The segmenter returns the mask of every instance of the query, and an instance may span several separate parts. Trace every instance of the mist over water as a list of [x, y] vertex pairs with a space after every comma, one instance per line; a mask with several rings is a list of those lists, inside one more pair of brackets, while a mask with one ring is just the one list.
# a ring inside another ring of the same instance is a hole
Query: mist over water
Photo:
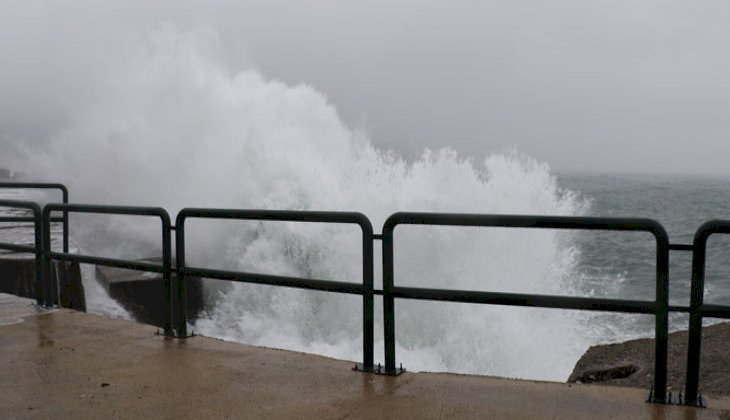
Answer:
[[[124, 59], [118, 67], [101, 71], [92, 83], [93, 99], [74, 112], [65, 128], [52, 136], [46, 146], [36, 149], [19, 140], [19, 155], [27, 159], [22, 166], [35, 177], [67, 183], [74, 202], [163, 206], [173, 215], [183, 207], [247, 208], [360, 211], [367, 215], [378, 233], [386, 217], [397, 211], [580, 215], [589, 210], [586, 202], [557, 184], [547, 165], [513, 152], [490, 155], [482, 160], [462, 157], [450, 150], [425, 151], [415, 162], [407, 162], [392, 153], [374, 148], [363, 131], [346, 125], [324, 95], [308, 85], [285, 85], [249, 69], [233, 72], [216, 59], [208, 45], [216, 41], [205, 34], [182, 34], [165, 26], [150, 33], [146, 43]], [[408, 369], [446, 371], [564, 380], [596, 333], [586, 329], [586, 316], [572, 312], [397, 300], [396, 307], [398, 358]], [[554, 231], [403, 227], [396, 229], [396, 284], [415, 286], [575, 295], [579, 252], [572, 235]], [[353, 360], [362, 359], [361, 301], [358, 297], [210, 281], [209, 290], [214, 306], [194, 325], [195, 332], [259, 345], [307, 351]], [[361, 253], [358, 230], [349, 227], [279, 223], [191, 223], [188, 261], [201, 266], [357, 282], [361, 282]], [[130, 219], [86, 218], [71, 217], [76, 243], [99, 254], [141, 258], [158, 251], [159, 230]], [[382, 325], [380, 299], [376, 299], [376, 360], [382, 360]], [[380, 287], [380, 247], [376, 246], [376, 287]]]

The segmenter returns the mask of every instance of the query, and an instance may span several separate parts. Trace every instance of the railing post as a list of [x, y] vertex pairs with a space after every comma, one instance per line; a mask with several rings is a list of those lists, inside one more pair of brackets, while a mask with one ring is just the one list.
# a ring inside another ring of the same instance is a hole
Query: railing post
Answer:
[[685, 390], [685, 405], [701, 406], [701, 400], [699, 392], [699, 375], [701, 348], [702, 324], [702, 314], [701, 309], [703, 304], [706, 249], [706, 241], [716, 223], [711, 221], [703, 224], [695, 234], [693, 245], [692, 276], [690, 299], [690, 310], [688, 340], [688, 347]]
[[52, 307], [54, 303], [52, 281], [52, 271], [51, 266], [52, 262], [50, 258], [51, 248], [51, 223], [50, 218], [51, 212], [49, 208], [45, 207], [43, 210], [42, 224], [43, 228], [42, 243], [43, 244], [42, 261], [43, 296], [44, 306], [48, 307]]
[[44, 240], [43, 242], [44, 235], [43, 222], [40, 208], [37, 205], [33, 210], [34, 215], [35, 237], [35, 257], [36, 261], [35, 268], [36, 268], [35, 277], [36, 282], [35, 286], [36, 304], [40, 306], [44, 303], [43, 293], [44, 281], [44, 266], [45, 262], [44, 255]]
[[366, 218], [368, 222], [367, 226], [361, 223], [362, 233], [363, 273], [363, 365], [362, 367], [364, 371], [374, 371], [374, 276], [373, 235], [372, 226]]
[[171, 229], [169, 217], [161, 217], [162, 221], [162, 249], [163, 253], [162, 258], [162, 263], [163, 285], [164, 290], [163, 294], [164, 304], [164, 334], [167, 336], [173, 336], [173, 307], [171, 299]]
[[176, 330], [175, 335], [180, 338], [188, 337], [187, 329], [186, 286], [185, 263], [185, 231], [184, 226], [186, 216], [183, 209], [177, 215], [175, 224], [176, 236], [176, 293]]
[[[68, 212], [64, 210], [63, 213], [63, 252], [68, 254], [69, 250], [69, 231]], [[62, 192], [62, 198], [63, 204], [68, 204], [69, 196], [68, 189], [63, 185], [59, 185], [59, 188]]]
[[654, 378], [654, 386], [652, 402], [665, 403], [671, 403], [667, 399], [667, 374], [668, 340], [668, 281], [669, 259], [669, 240], [666, 231], [659, 225], [653, 232], [657, 241], [656, 250], [656, 302], [655, 325], [655, 355]]
[[393, 230], [395, 226], [389, 223], [387, 220], [383, 228], [382, 237], [383, 271], [383, 295], [384, 337], [385, 371], [386, 374], [395, 373], [396, 368], [395, 329], [394, 297], [392, 295], [394, 280]]

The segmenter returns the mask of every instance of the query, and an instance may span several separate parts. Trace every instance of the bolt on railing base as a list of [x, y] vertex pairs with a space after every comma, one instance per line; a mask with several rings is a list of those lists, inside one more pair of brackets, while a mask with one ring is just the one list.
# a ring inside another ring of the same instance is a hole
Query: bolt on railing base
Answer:
[[672, 404], [672, 392], [667, 390], [666, 394], [666, 398], [662, 400], [663, 399], [659, 399], [655, 398], [654, 388], [653, 385], [650, 389], [648, 396], [646, 400], [647, 403], [666, 404]]
[[649, 392], [646, 402], [650, 403], [665, 404], [681, 405], [691, 407], [706, 408], [706, 406], [702, 395], [698, 395], [697, 401], [687, 401], [686, 398], [680, 390], [676, 403], [673, 399], [673, 395], [671, 391], [667, 391], [665, 400], [659, 400], [655, 399], [654, 394], [654, 388], [652, 387]]
[[402, 367], [402, 365], [394, 370], [388, 370], [383, 366], [379, 364], [375, 366], [366, 367], [363, 363], [356, 363], [352, 370], [355, 371], [367, 373], [373, 373], [381, 375], [392, 376], [397, 376], [405, 372], [406, 369]]
[[389, 376], [398, 376], [405, 372], [406, 370], [401, 363], [400, 367], [392, 368], [388, 368], [379, 363], [372, 368], [368, 369], [368, 370], [360, 368], [362, 364], [357, 364], [353, 370], [355, 370], [374, 373], [375, 374]]
[[191, 338], [196, 336], [195, 331], [191, 329], [186, 328], [184, 333], [181, 333], [179, 329], [173, 329], [172, 333], [170, 336], [175, 338], [182, 339]]
[[371, 373], [375, 372], [375, 368], [376, 367], [372, 366], [367, 367], [365, 364], [361, 363], [356, 363], [352, 370], [360, 372]]
[[181, 339], [194, 337], [196, 335], [193, 330], [190, 334], [185, 335], [181, 335], [176, 332], [178, 331], [162, 331], [158, 328], [155, 333], [155, 335], [158, 335], [173, 338], [181, 338]]
[[691, 407], [703, 408], [707, 408], [706, 407], [704, 399], [701, 394], [699, 394], [696, 401], [684, 401], [680, 396], [680, 400], [679, 404]]

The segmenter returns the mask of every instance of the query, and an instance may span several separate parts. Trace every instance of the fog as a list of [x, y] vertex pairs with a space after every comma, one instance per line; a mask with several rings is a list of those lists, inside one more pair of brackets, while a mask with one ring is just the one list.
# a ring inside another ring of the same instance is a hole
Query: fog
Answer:
[[517, 150], [545, 162], [558, 171], [691, 173], [696, 174], [730, 174], [726, 159], [730, 152], [730, 56], [725, 52], [730, 42], [730, 3], [719, 1], [555, 1], [471, 2], [381, 1], [357, 2], [211, 1], [77, 1], [1, 0], [0, 11], [0, 166], [12, 166], [18, 149], [41, 147], [77, 118], [76, 109], [94, 105], [97, 81], [134, 56], [151, 30], [168, 26], [202, 44], [212, 60], [217, 60], [233, 74], [252, 67], [268, 78], [291, 85], [306, 84], [325, 95], [347, 125], [363, 131], [376, 147], [395, 151], [408, 159], [418, 157], [424, 149], [452, 148], [462, 155], [480, 159], [496, 151]]

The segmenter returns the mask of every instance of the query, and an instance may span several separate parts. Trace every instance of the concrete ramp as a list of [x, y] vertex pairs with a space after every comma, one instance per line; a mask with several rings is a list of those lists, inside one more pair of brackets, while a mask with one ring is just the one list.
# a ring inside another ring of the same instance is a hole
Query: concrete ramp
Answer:
[[[646, 391], [641, 389], [514, 380], [477, 376], [408, 372], [398, 377], [388, 377], [351, 371], [353, 363], [300, 353], [259, 348], [202, 337], [173, 339], [155, 335], [155, 327], [63, 309], [54, 312], [25, 317], [23, 322], [0, 326], [0, 417], [18, 419], [208, 419], [476, 419], [730, 419], [730, 400], [708, 396], [705, 409], [645, 403]], [[0, 319], [14, 309], [26, 310], [31, 301], [8, 297], [0, 301]]]

